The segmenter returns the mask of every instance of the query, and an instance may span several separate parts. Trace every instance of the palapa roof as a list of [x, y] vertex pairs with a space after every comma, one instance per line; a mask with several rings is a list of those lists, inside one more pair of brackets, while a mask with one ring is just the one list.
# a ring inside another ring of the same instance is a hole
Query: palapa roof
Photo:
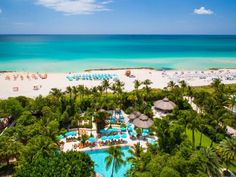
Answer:
[[154, 106], [157, 110], [158, 109], [166, 111], [170, 111], [173, 110], [176, 106], [176, 104], [168, 99], [169, 98], [164, 98], [163, 100], [159, 100], [154, 102]]
[[131, 120], [133, 120], [137, 118], [141, 115], [141, 113], [137, 111], [135, 111], [129, 115], [128, 118]]
[[154, 123], [152, 119], [148, 118], [146, 115], [142, 114], [140, 116], [133, 121], [133, 123], [136, 127], [143, 128], [150, 128], [153, 124]]

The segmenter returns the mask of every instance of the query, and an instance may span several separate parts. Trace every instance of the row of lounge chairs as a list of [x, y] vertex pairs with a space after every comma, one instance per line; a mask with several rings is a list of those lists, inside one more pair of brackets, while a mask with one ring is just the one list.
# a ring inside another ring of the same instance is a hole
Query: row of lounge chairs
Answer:
[[82, 80], [103, 80], [116, 79], [114, 78], [118, 79], [118, 75], [116, 74], [111, 74], [103, 73], [101, 74], [81, 74], [67, 75], [66, 78], [70, 81], [77, 80], [75, 81]]

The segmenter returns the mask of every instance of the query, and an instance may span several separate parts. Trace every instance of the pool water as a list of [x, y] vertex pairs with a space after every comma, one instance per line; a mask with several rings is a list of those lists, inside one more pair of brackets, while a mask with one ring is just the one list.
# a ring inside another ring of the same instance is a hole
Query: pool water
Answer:
[[[93, 151], [88, 151], [86, 152], [91, 158], [94, 161], [95, 165], [94, 167], [96, 172], [103, 176], [104, 177], [110, 177], [111, 175], [112, 168], [110, 167], [107, 171], [106, 166], [105, 159], [108, 155], [109, 154], [105, 151], [107, 150], [95, 150]], [[129, 147], [122, 147], [121, 149], [124, 154], [124, 159], [126, 162], [126, 164], [121, 166], [120, 169], [116, 172], [114, 172], [114, 176], [112, 177], [125, 177], [126, 172], [130, 169], [131, 165], [128, 163], [126, 158], [130, 156], [131, 156], [129, 152]]]

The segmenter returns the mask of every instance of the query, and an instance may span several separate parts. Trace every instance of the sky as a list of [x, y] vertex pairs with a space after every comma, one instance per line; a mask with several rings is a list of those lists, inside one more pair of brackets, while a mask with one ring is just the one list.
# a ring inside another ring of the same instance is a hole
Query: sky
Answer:
[[236, 34], [236, 0], [0, 0], [0, 34]]

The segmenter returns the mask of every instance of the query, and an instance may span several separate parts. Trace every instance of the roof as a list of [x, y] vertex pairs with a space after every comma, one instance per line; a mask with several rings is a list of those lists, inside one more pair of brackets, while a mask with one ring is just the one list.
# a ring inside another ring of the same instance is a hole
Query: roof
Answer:
[[141, 113], [137, 111], [135, 111], [129, 115], [128, 118], [131, 120], [133, 120], [137, 118], [141, 115]]
[[169, 98], [164, 98], [163, 100], [159, 100], [154, 102], [154, 106], [157, 110], [158, 109], [166, 111], [170, 111], [173, 110], [176, 106], [176, 104], [168, 99]]
[[146, 115], [142, 114], [140, 116], [133, 121], [133, 123], [136, 127], [143, 128], [149, 128], [154, 124], [153, 120], [147, 117]]

